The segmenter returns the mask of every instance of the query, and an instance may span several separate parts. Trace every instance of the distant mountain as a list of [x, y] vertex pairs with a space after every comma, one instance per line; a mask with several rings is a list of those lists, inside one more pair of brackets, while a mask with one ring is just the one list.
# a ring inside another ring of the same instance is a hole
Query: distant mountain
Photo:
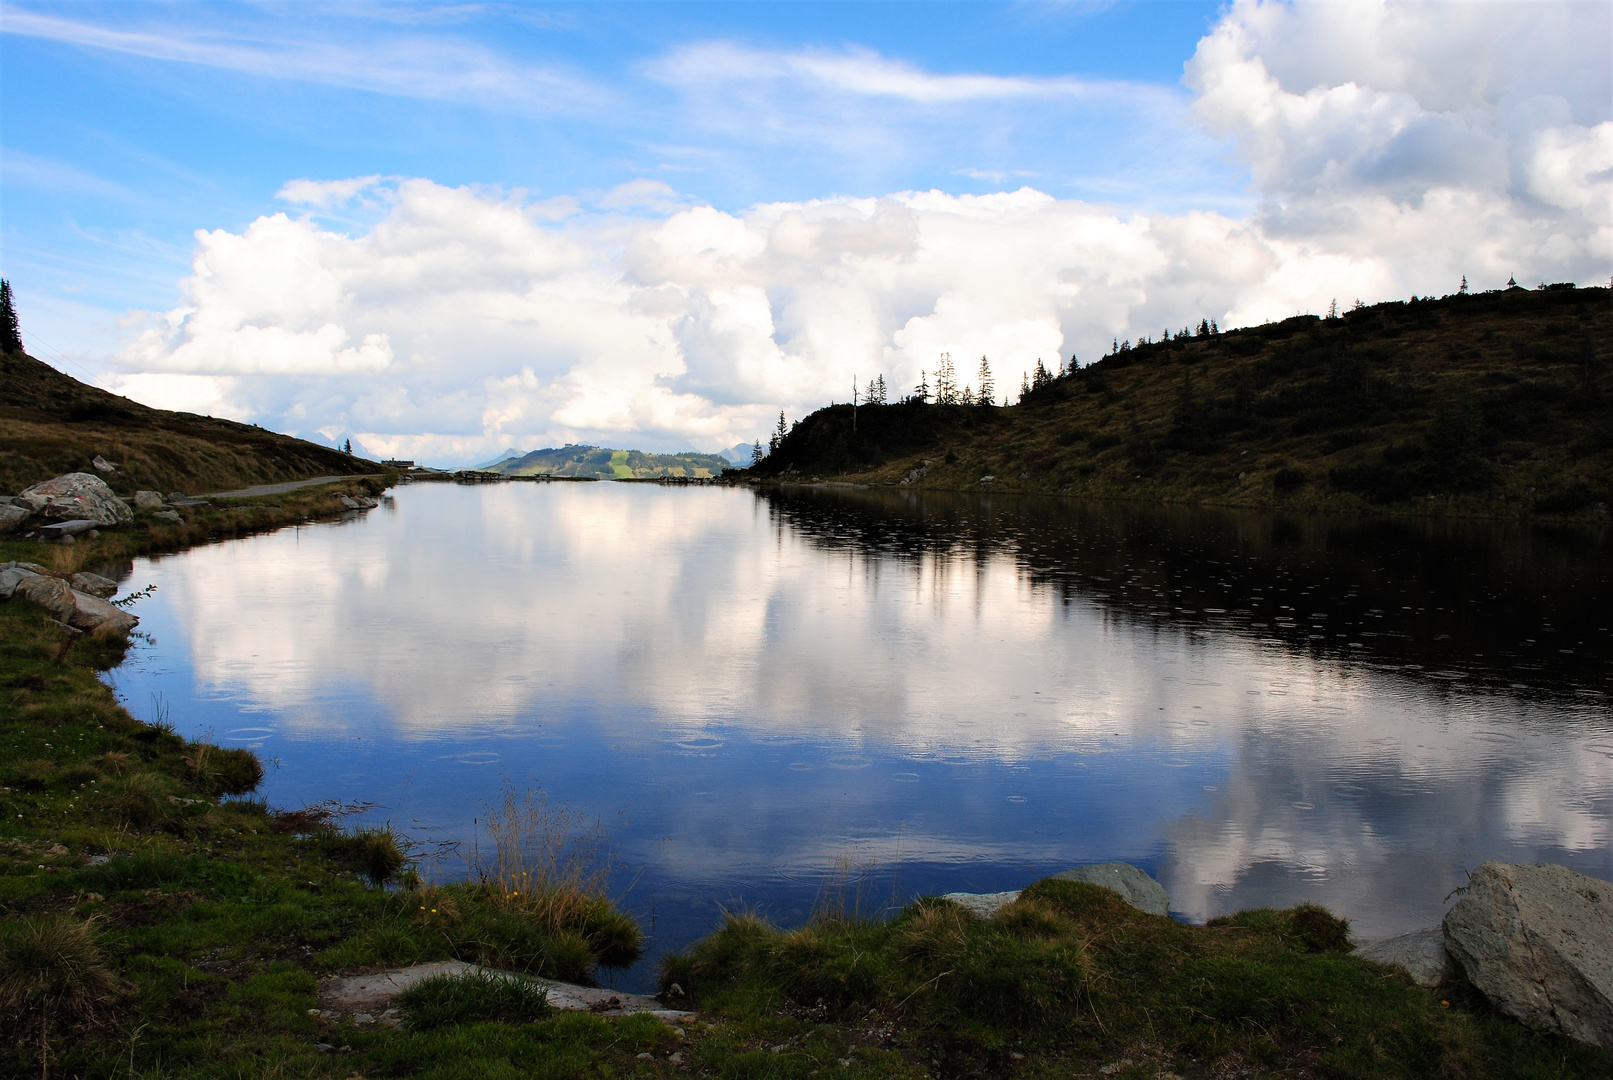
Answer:
[[471, 466], [476, 470], [492, 470], [496, 467], [508, 461], [522, 457], [524, 452], [514, 447], [510, 447], [501, 452], [498, 456], [488, 461]]
[[696, 453], [657, 454], [573, 444], [562, 447], [536, 450], [514, 458], [494, 463], [486, 468], [491, 471], [514, 476], [546, 475], [605, 479], [641, 479], [661, 477], [707, 478], [716, 476], [734, 463], [719, 455]]
[[720, 451], [718, 455], [730, 462], [742, 466], [749, 466], [752, 460], [754, 445], [742, 442], [727, 449]]

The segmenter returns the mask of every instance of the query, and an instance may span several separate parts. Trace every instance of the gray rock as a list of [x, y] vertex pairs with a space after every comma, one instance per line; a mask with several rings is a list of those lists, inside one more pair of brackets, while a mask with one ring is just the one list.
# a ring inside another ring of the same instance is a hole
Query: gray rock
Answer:
[[115, 463], [110, 462], [100, 455], [96, 455], [92, 461], [92, 465], [98, 472], [115, 473], [118, 467]]
[[147, 490], [137, 490], [134, 497], [135, 508], [142, 510], [156, 510], [163, 508], [164, 500], [160, 493]]
[[0, 599], [10, 599], [18, 585], [27, 578], [37, 576], [34, 572], [15, 566], [9, 566], [5, 569], [0, 571]]
[[1555, 865], [1520, 865], [1485, 862], [1472, 872], [1466, 892], [1446, 915], [1443, 926], [1447, 949], [1473, 984], [1500, 1010], [1533, 1027], [1560, 1032], [1580, 1042], [1613, 1049], [1613, 884]]
[[1167, 915], [1169, 910], [1169, 896], [1164, 887], [1143, 871], [1133, 865], [1118, 862], [1083, 866], [1054, 875], [1056, 879], [1083, 882], [1108, 888], [1116, 892], [1131, 906], [1154, 915]]
[[167, 509], [161, 510], [153, 511], [151, 517], [163, 520], [173, 523], [180, 523], [182, 519], [181, 515], [175, 510]]
[[1419, 986], [1431, 989], [1445, 981], [1455, 970], [1446, 948], [1443, 927], [1436, 926], [1388, 938], [1363, 941], [1356, 946], [1355, 955], [1363, 959], [1402, 970]]
[[20, 495], [46, 517], [58, 520], [73, 519], [87, 519], [99, 526], [127, 524], [133, 521], [133, 512], [98, 476], [82, 473], [71, 473], [34, 485]]
[[1017, 890], [1005, 892], [993, 893], [970, 893], [960, 892], [944, 894], [942, 898], [959, 904], [981, 919], [989, 919], [995, 916], [999, 910], [1017, 899], [1021, 893]]
[[98, 522], [89, 519], [80, 518], [57, 522], [49, 525], [42, 526], [40, 530], [41, 535], [47, 539], [60, 539], [66, 537], [72, 537], [96, 531]]
[[139, 621], [136, 617], [98, 597], [77, 591], [58, 578], [37, 575], [25, 579], [16, 585], [14, 594], [37, 603], [59, 621], [75, 629], [109, 635], [127, 635]]
[[15, 529], [32, 516], [33, 510], [26, 504], [20, 506], [13, 504], [0, 506], [0, 533], [8, 532]]
[[[400, 993], [425, 979], [441, 975], [458, 975], [473, 972], [504, 979], [527, 979], [531, 977], [483, 967], [456, 960], [414, 965], [407, 968], [331, 980], [320, 991], [320, 1004], [326, 1010], [339, 1014], [372, 1016], [385, 1010]], [[669, 1009], [654, 998], [594, 987], [586, 987], [544, 979], [530, 978], [546, 989], [549, 1003], [556, 1010], [586, 1012], [607, 1016], [648, 1013], [670, 1023], [683, 1022], [696, 1018], [693, 1012]]]
[[349, 510], [361, 509], [361, 504], [355, 500], [346, 495], [339, 495], [338, 499], [343, 508]]
[[118, 587], [117, 582], [99, 575], [87, 572], [79, 572], [70, 576], [69, 581], [73, 589], [101, 598], [109, 598], [116, 594]]

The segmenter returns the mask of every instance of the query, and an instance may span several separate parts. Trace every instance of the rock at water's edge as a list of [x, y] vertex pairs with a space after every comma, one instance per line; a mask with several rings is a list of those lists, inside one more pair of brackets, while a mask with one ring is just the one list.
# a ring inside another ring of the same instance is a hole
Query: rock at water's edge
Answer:
[[994, 893], [973, 893], [959, 892], [944, 894], [942, 898], [959, 904], [978, 917], [984, 919], [989, 919], [995, 916], [1000, 909], [1016, 900], [1020, 894], [1018, 890]]
[[164, 504], [163, 496], [158, 492], [146, 490], [139, 490], [135, 492], [134, 501], [136, 508], [143, 510], [154, 510], [161, 509]]
[[1356, 946], [1355, 955], [1363, 959], [1402, 970], [1418, 985], [1430, 989], [1439, 985], [1455, 971], [1447, 951], [1442, 927], [1435, 926], [1388, 938], [1364, 941]]
[[32, 486], [20, 494], [35, 510], [52, 519], [87, 519], [99, 526], [130, 524], [133, 520], [133, 512], [98, 476], [82, 473], [70, 473]]
[[[1123, 863], [1106, 863], [1080, 867], [1053, 875], [1057, 879], [1083, 882], [1106, 888], [1119, 894], [1129, 905], [1151, 914], [1168, 915], [1169, 897], [1165, 888], [1139, 868]], [[994, 893], [948, 893], [941, 897], [959, 904], [982, 918], [993, 918], [1000, 909], [1018, 898], [1019, 891]]]
[[1104, 887], [1116, 892], [1132, 906], [1151, 914], [1166, 916], [1169, 911], [1169, 897], [1165, 888], [1141, 869], [1129, 864], [1114, 862], [1079, 867], [1054, 875], [1055, 879], [1084, 882]]
[[353, 1015], [355, 1020], [386, 1010], [395, 998], [405, 990], [428, 978], [473, 973], [504, 979], [528, 979], [545, 988], [550, 1005], [558, 1010], [587, 1012], [607, 1016], [619, 1016], [645, 1012], [671, 1023], [693, 1020], [695, 1013], [667, 1008], [654, 998], [593, 987], [586, 987], [481, 967], [457, 960], [447, 960], [367, 975], [334, 979], [322, 988], [319, 997], [322, 1007], [333, 1014]]
[[1560, 1032], [1578, 1041], [1613, 1049], [1613, 885], [1557, 865], [1519, 865], [1485, 862], [1473, 871], [1465, 894], [1445, 917], [1443, 926], [1447, 949], [1474, 985], [1500, 1010], [1531, 1026]]
[[70, 584], [75, 590], [105, 599], [111, 597], [116, 594], [118, 587], [117, 582], [97, 574], [86, 572], [73, 573], [69, 579]]
[[14, 595], [30, 600], [44, 608], [57, 620], [81, 631], [98, 631], [109, 634], [127, 635], [138, 622], [137, 618], [102, 599], [72, 589], [65, 581], [52, 577], [37, 575], [24, 579], [15, 585]]

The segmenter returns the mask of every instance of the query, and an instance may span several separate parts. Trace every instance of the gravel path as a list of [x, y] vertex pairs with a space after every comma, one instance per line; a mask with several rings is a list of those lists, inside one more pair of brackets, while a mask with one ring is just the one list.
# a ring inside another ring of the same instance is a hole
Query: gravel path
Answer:
[[297, 481], [259, 485], [232, 491], [213, 493], [203, 496], [203, 498], [243, 498], [286, 493], [304, 488], [342, 481], [357, 479], [364, 474], [352, 474], [348, 475], [327, 476]]

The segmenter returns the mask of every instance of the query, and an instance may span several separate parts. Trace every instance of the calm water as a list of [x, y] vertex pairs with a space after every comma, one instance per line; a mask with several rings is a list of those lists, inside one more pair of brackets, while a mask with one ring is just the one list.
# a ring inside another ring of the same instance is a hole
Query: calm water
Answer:
[[[1122, 859], [1150, 869], [1168, 888], [1179, 916], [1199, 920], [1242, 907], [1320, 901], [1372, 936], [1432, 925], [1478, 861], [1553, 861], [1613, 879], [1613, 645], [1608, 535], [1492, 525], [1375, 522], [845, 489], [774, 494], [603, 483], [409, 486], [365, 518], [295, 529], [136, 563], [126, 585], [160, 587], [136, 608], [150, 636], [110, 678], [136, 716], [163, 712], [185, 734], [256, 747], [272, 764], [263, 794], [282, 807], [333, 798], [379, 804], [372, 813], [430, 841], [470, 840], [506, 780], [596, 817], [610, 830], [626, 904], [652, 930], [655, 952], [679, 948], [713, 928], [721, 907], [752, 906], [786, 923], [800, 920], [844, 866], [861, 867], [864, 899], [875, 904], [930, 891], [1009, 889], [1071, 864]], [[639, 964], [618, 985], [646, 985], [653, 965]], [[463, 872], [450, 854], [438, 876]]]

